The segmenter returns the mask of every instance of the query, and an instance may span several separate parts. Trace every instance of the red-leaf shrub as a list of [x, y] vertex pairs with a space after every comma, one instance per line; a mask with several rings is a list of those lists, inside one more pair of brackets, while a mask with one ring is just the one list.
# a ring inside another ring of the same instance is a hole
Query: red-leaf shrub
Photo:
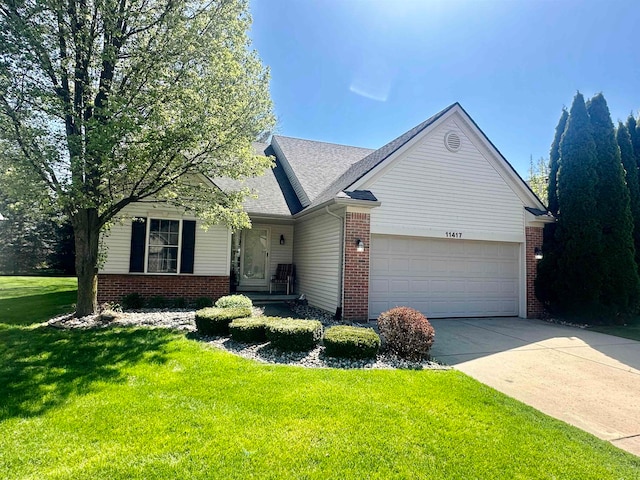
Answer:
[[381, 314], [378, 319], [378, 325], [380, 334], [384, 340], [383, 348], [399, 356], [413, 360], [417, 360], [429, 358], [429, 352], [435, 338], [435, 332], [433, 327], [424, 315], [417, 310], [407, 307], [397, 307]]

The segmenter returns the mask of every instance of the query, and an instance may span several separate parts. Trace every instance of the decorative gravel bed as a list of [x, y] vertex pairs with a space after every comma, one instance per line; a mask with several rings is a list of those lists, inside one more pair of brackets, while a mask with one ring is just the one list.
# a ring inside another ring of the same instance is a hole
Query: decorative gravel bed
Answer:
[[[208, 337], [200, 335], [196, 332], [194, 310], [151, 310], [120, 312], [110, 312], [78, 318], [68, 315], [60, 316], [43, 323], [44, 326], [63, 329], [83, 329], [104, 328], [112, 326], [140, 326], [154, 328], [169, 328], [187, 332], [190, 338], [197, 339], [242, 357], [265, 363], [295, 365], [310, 368], [377, 369], [426, 369], [445, 370], [451, 368], [433, 361], [413, 362], [387, 354], [379, 354], [376, 359], [340, 359], [324, 356], [324, 347], [319, 346], [308, 352], [284, 352], [270, 346], [269, 342], [258, 344], [246, 344], [237, 342], [227, 337]], [[297, 317], [318, 319], [326, 327], [345, 323], [335, 321], [331, 315], [323, 311], [307, 306], [295, 306], [293, 312]], [[262, 315], [263, 309], [254, 306], [254, 316]]]

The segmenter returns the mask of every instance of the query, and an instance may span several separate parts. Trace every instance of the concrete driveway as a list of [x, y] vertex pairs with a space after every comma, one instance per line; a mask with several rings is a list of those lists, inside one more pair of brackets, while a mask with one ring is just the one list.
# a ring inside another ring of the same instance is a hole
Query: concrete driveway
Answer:
[[432, 349], [433, 357], [454, 367], [480, 381], [543, 412], [611, 442], [618, 447], [640, 456], [640, 342], [571, 327], [556, 325], [540, 321], [515, 318], [493, 318], [489, 319], [435, 319], [431, 321], [436, 331], [436, 340]]

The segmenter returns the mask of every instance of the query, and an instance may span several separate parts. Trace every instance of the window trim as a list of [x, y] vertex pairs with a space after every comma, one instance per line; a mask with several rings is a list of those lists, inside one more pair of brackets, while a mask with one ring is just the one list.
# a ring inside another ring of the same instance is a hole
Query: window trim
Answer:
[[[148, 214], [147, 219], [145, 243], [145, 251], [144, 274], [157, 275], [180, 275], [181, 269], [182, 245], [182, 239], [183, 219], [174, 217], [154, 215]], [[178, 236], [178, 246], [176, 268], [176, 272], [149, 272], [148, 268], [150, 241], [150, 227], [153, 220], [177, 221], [179, 223]]]

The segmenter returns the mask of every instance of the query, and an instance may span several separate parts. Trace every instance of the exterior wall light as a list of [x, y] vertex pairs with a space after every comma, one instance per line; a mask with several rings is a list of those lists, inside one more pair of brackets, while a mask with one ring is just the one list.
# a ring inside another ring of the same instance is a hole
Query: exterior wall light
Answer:
[[536, 260], [540, 260], [543, 259], [543, 253], [541, 248], [537, 247], [535, 247], [534, 252], [534, 257]]
[[360, 239], [356, 239], [356, 248], [357, 252], [364, 252], [365, 248], [364, 242]]
[[279, 241], [280, 245], [285, 245], [285, 238], [283, 234], [281, 234], [280, 237]]

